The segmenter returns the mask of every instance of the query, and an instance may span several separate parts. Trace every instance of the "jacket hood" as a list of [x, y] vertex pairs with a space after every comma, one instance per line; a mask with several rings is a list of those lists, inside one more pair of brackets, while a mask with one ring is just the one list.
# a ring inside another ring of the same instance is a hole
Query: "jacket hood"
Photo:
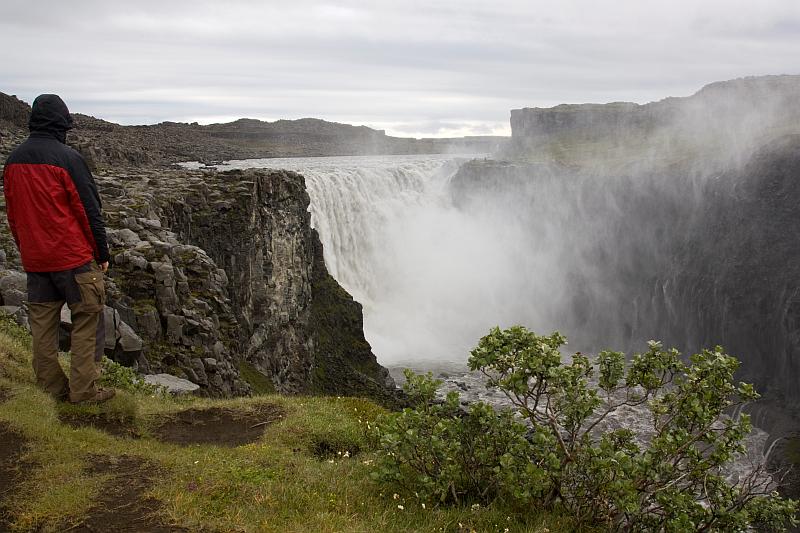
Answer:
[[59, 137], [63, 137], [67, 130], [72, 129], [74, 126], [72, 118], [66, 105], [60, 97], [54, 94], [42, 94], [35, 99], [32, 105], [32, 109], [29, 121], [29, 130], [32, 132], [44, 132], [53, 134]]

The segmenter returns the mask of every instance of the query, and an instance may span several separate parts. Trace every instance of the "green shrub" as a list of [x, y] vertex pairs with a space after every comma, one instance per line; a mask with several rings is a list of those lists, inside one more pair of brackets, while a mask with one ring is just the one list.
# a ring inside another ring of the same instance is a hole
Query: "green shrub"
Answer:
[[166, 390], [162, 387], [149, 384], [138, 374], [132, 369], [119, 364], [104, 356], [101, 362], [102, 368], [102, 374], [99, 382], [103, 386], [115, 388], [135, 393], [150, 395], [167, 394]]
[[[435, 389], [442, 382], [433, 380], [430, 376], [417, 376], [406, 369], [406, 391], [410, 400], [418, 407], [405, 409], [400, 413], [390, 413], [378, 419], [377, 428], [382, 455], [374, 477], [385, 482], [391, 482], [427, 501], [465, 503], [490, 501], [498, 496], [511, 469], [523, 464], [528, 445], [525, 439], [527, 427], [515, 420], [511, 411], [496, 412], [491, 406], [481, 403], [473, 404], [468, 411], [461, 411], [458, 394], [450, 393], [442, 404], [434, 402]], [[518, 458], [505, 471], [498, 468], [506, 457]], [[521, 477], [525, 472], [519, 472], [516, 476]]]
[[[539, 336], [519, 325], [505, 330], [494, 328], [471, 353], [469, 368], [484, 373], [489, 384], [507, 395], [514, 410], [497, 411], [479, 401], [462, 411], [457, 393], [450, 393], [444, 402], [435, 402], [436, 380], [407, 373], [406, 391], [417, 407], [382, 417], [376, 430], [383, 452], [373, 477], [423, 498], [447, 503], [492, 502], [530, 509], [564, 508], [582, 525], [629, 531], [737, 531], [757, 523], [760, 528], [779, 529], [795, 522], [796, 501], [781, 498], [771, 490], [769, 479], [760, 468], [734, 483], [727, 482], [723, 470], [744, 449], [743, 440], [752, 429], [747, 415], [731, 420], [723, 411], [758, 396], [751, 385], [733, 382], [738, 361], [718, 347], [694, 355], [685, 364], [676, 350], [664, 350], [659, 342], [650, 342], [648, 352], [634, 356], [628, 365], [623, 353], [604, 351], [593, 361], [578, 353], [564, 364], [559, 350], [567, 341], [562, 335]], [[619, 410], [636, 406], [648, 413], [646, 428], [641, 435], [629, 428], [602, 432], [603, 422]]]

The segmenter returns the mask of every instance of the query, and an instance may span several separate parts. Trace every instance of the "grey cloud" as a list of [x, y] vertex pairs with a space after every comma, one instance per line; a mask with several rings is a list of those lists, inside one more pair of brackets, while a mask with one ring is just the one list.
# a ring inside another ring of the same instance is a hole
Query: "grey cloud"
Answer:
[[800, 3], [790, 0], [727, 0], [642, 2], [638, 0], [622, 0], [612, 3], [572, 0], [557, 3], [521, 0], [488, 2], [473, 0], [338, 2], [299, 0], [291, 2], [143, 1], [123, 4], [91, 0], [71, 2], [4, 2], [0, 30], [6, 42], [21, 44], [1, 50], [0, 91], [15, 93], [30, 101], [38, 92], [60, 92], [74, 109], [124, 123], [245, 116], [270, 119], [315, 116], [337, 121], [388, 127], [389, 134], [475, 130], [481, 121], [489, 132], [507, 123], [510, 108], [554, 105], [562, 102], [647, 101], [694, 92], [708, 82], [748, 75], [797, 72], [796, 56], [800, 48]]

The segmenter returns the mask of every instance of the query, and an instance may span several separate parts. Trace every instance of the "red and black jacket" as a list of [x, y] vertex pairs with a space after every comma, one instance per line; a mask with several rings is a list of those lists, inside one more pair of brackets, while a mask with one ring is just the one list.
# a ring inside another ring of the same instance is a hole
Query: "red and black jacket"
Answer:
[[[12, 152], [5, 164], [3, 175], [3, 186], [9, 225], [21, 255], [23, 267], [28, 272], [52, 272], [73, 269], [94, 259], [100, 264], [110, 259], [101, 209], [101, 203], [95, 182], [85, 162], [78, 152], [64, 144], [66, 132], [72, 125], [71, 117], [62, 101], [56, 95], [42, 95], [34, 102], [30, 123], [31, 135], [26, 141]], [[42, 101], [43, 97], [55, 97], [57, 101], [50, 99]]]

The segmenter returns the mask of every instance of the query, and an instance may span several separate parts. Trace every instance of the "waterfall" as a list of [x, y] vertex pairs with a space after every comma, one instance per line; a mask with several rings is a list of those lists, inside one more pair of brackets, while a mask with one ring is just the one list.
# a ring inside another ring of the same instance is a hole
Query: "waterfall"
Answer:
[[498, 233], [496, 225], [477, 215], [454, 207], [447, 185], [463, 160], [443, 155], [375, 156], [271, 159], [234, 161], [221, 165], [220, 169], [267, 167], [294, 170], [304, 175], [311, 200], [312, 224], [318, 231], [323, 242], [327, 269], [347, 291], [364, 306], [365, 334], [381, 363], [388, 364], [410, 363], [417, 361], [464, 362], [470, 350], [491, 326], [519, 321], [514, 310], [515, 290], [498, 292], [496, 280], [510, 278], [519, 264], [510, 254], [513, 231]]

